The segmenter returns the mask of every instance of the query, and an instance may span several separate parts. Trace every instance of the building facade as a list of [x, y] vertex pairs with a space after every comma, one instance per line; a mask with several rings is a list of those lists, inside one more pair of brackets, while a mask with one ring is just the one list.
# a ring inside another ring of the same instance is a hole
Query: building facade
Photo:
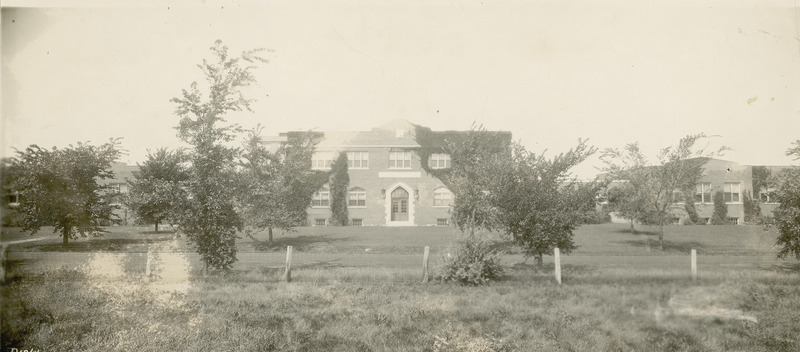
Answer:
[[[769, 176], [780, 172], [789, 167], [783, 166], [761, 166], [741, 165], [735, 162], [717, 159], [708, 159], [704, 165], [701, 177], [695, 186], [694, 194], [692, 196], [694, 208], [701, 223], [710, 223], [714, 210], [714, 198], [721, 196], [727, 208], [727, 221], [732, 224], [744, 224], [746, 219], [758, 216], [767, 217], [772, 217], [772, 212], [778, 205], [774, 196], [775, 190], [769, 183]], [[671, 209], [671, 213], [676, 224], [682, 224], [688, 222], [689, 216], [686, 210], [685, 202], [688, 198], [681, 194], [679, 190], [675, 190], [673, 196], [676, 202]], [[760, 209], [758, 214], [747, 214], [746, 203], [746, 198], [754, 201]], [[628, 222], [628, 220], [612, 215], [612, 222]], [[612, 182], [611, 188], [615, 187], [616, 182]]]
[[[348, 213], [351, 226], [449, 226], [450, 210], [453, 200], [453, 194], [440, 180], [424, 170], [419, 153], [420, 145], [416, 142], [414, 125], [406, 121], [398, 120], [368, 131], [340, 132], [323, 132], [324, 138], [316, 147], [311, 161], [313, 170], [330, 170], [333, 162], [341, 152], [347, 153], [349, 182], [347, 200]], [[312, 226], [327, 226], [331, 217], [331, 198], [330, 185], [326, 184], [315, 193], [308, 209], [308, 224]], [[451, 168], [450, 156], [443, 153], [433, 153], [428, 159], [428, 167], [432, 169]]]

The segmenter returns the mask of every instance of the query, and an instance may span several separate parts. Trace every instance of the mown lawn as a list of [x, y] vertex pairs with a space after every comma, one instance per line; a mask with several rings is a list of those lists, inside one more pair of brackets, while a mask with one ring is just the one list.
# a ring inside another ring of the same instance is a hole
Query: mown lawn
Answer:
[[[293, 232], [283, 233], [276, 231], [273, 246], [268, 245], [266, 232], [255, 233], [255, 239], [244, 236], [238, 241], [239, 252], [269, 252], [284, 251], [287, 246], [293, 246], [295, 251], [314, 253], [375, 253], [416, 254], [425, 246], [430, 246], [434, 253], [446, 248], [458, 235], [457, 229], [449, 227], [302, 227]], [[730, 225], [718, 226], [701, 225], [697, 226], [665, 226], [665, 254], [684, 254], [693, 249], [704, 255], [772, 255], [777, 233], [775, 229], [765, 230], [764, 226], [744, 225]], [[151, 227], [116, 226], [106, 228], [110, 232], [98, 237], [90, 237], [72, 240], [67, 247], [62, 246], [59, 237], [48, 228], [44, 228], [34, 237], [45, 237], [45, 240], [14, 245], [12, 251], [63, 251], [86, 252], [104, 251], [119, 252], [146, 252], [152, 245], [173, 240], [173, 232], [167, 229], [156, 235]], [[638, 233], [633, 235], [626, 224], [581, 225], [575, 233], [575, 241], [579, 247], [573, 254], [598, 255], [653, 255], [659, 253], [657, 227], [637, 227]], [[2, 241], [30, 238], [15, 228], [5, 228], [3, 233]], [[496, 235], [497, 244], [511, 253], [518, 252], [515, 248], [503, 244], [501, 236]], [[181, 246], [175, 250], [192, 252], [192, 248], [184, 241], [180, 241]], [[646, 241], [650, 242], [651, 252], [646, 252]]]
[[623, 269], [611, 272], [592, 266], [564, 266], [564, 276], [570, 279], [560, 286], [552, 281], [552, 265], [541, 270], [529, 265], [514, 265], [502, 281], [478, 288], [438, 282], [420, 283], [418, 270], [387, 268], [317, 268], [299, 269], [292, 283], [281, 282], [281, 270], [265, 269], [208, 277], [191, 272], [183, 280], [146, 279], [139, 275], [98, 276], [90, 270], [63, 269], [45, 272], [28, 272], [2, 287], [2, 347], [51, 351], [163, 350], [368, 351], [706, 351], [795, 351], [800, 349], [800, 290], [800, 276], [795, 272], [754, 270], [707, 272], [697, 285], [686, 277]]

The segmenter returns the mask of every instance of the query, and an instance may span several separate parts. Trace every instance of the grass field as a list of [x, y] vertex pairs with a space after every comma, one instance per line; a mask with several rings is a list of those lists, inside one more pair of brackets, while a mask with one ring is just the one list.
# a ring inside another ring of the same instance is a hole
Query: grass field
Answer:
[[[401, 254], [420, 253], [423, 246], [429, 246], [435, 252], [447, 247], [458, 235], [454, 228], [446, 227], [301, 227], [294, 232], [283, 234], [275, 233], [273, 246], [268, 246], [266, 232], [257, 233], [254, 240], [244, 236], [238, 242], [239, 252], [284, 251], [287, 246], [293, 246], [295, 251], [317, 253], [384, 253]], [[777, 235], [775, 229], [766, 230], [761, 226], [740, 225], [702, 226], [666, 226], [665, 254], [687, 253], [694, 248], [701, 254], [716, 255], [764, 255], [772, 253]], [[174, 238], [171, 230], [155, 234], [150, 227], [119, 226], [107, 228], [111, 232], [99, 237], [89, 237], [71, 241], [67, 247], [62, 247], [60, 238], [48, 228], [43, 228], [35, 237], [46, 240], [14, 245], [13, 251], [61, 251], [92, 252], [96, 251], [145, 252], [152, 244], [168, 242]], [[658, 239], [655, 227], [640, 227], [637, 234], [631, 234], [626, 224], [583, 225], [575, 233], [575, 241], [579, 247], [573, 254], [598, 255], [652, 255], [657, 253]], [[24, 240], [30, 237], [13, 228], [3, 230], [2, 241]], [[175, 250], [193, 251], [181, 240], [182, 245]], [[649, 253], [645, 250], [647, 240], [654, 251]], [[504, 248], [512, 253], [516, 251], [513, 247]], [[498, 245], [502, 239], [497, 235]]]
[[[94, 265], [19, 272], [2, 287], [2, 350], [19, 349], [104, 351], [109, 350], [143, 350], [404, 351], [795, 351], [800, 349], [800, 276], [795, 265], [789, 270], [704, 265], [698, 283], [690, 281], [685, 268], [663, 267], [673, 259], [682, 264], [690, 247], [711, 258], [773, 256], [774, 232], [747, 226], [700, 226], [668, 227], [666, 254], [658, 252], [654, 234], [635, 235], [626, 232], [626, 225], [584, 225], [576, 234], [577, 256], [608, 255], [608, 261], [591, 258], [592, 262], [564, 261], [562, 286], [553, 282], [551, 261], [543, 267], [509, 263], [504, 280], [479, 288], [438, 282], [420, 283], [420, 268], [373, 266], [300, 266], [293, 274], [293, 283], [282, 282], [279, 268], [251, 267], [222, 276], [203, 277], [195, 265], [179, 258], [157, 264], [160, 277], [148, 279], [140, 272], [108, 264], [103, 253], [91, 254], [98, 259]], [[456, 234], [451, 229], [431, 228], [399, 229], [373, 228], [304, 228], [295, 233], [277, 236], [275, 249], [265, 248], [262, 233], [258, 242], [242, 238], [239, 249], [244, 252], [279, 251], [291, 244], [302, 253], [362, 253], [367, 249], [379, 253], [417, 253], [424, 244], [443, 249]], [[151, 234], [147, 228], [116, 228], [108, 236], [74, 241], [67, 252], [144, 252], [148, 246], [170, 246], [171, 251], [189, 250], [181, 240], [174, 241], [171, 234]], [[15, 245], [11, 249], [35, 252], [57, 250], [58, 239], [54, 234], [52, 239]], [[618, 256], [627, 257], [638, 266], [619, 265]], [[651, 239], [652, 253], [644, 251], [644, 238]], [[20, 235], [9, 233], [2, 240]]]

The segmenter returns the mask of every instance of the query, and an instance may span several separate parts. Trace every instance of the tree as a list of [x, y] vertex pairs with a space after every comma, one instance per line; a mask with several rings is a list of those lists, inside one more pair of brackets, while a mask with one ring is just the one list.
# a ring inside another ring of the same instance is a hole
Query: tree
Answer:
[[[451, 213], [452, 220], [466, 235], [468, 242], [462, 247], [470, 253], [483, 253], [482, 257], [491, 258], [493, 253], [481, 249], [482, 238], [475, 236], [475, 229], [500, 230], [513, 244], [522, 248], [528, 256], [535, 256], [541, 266], [543, 254], [550, 254], [556, 246], [568, 253], [574, 248], [573, 231], [583, 220], [584, 214], [595, 208], [595, 198], [599, 187], [597, 182], [582, 183], [569, 177], [569, 170], [595, 152], [595, 148], [589, 146], [581, 140], [576, 148], [549, 159], [542, 155], [529, 152], [520, 144], [510, 142], [507, 134], [487, 131], [479, 126], [465, 133], [447, 136], [441, 150], [450, 154], [453, 166], [445, 171], [433, 170], [454, 194], [455, 201]], [[416, 137], [422, 147], [423, 161], [425, 166], [425, 156], [437, 151], [429, 131], [418, 128]], [[491, 264], [488, 258], [485, 263], [476, 264]]]
[[349, 222], [348, 207], [348, 200], [349, 182], [347, 153], [341, 152], [338, 158], [331, 164], [332, 173], [330, 178], [331, 216], [331, 224], [335, 226], [347, 226]]
[[701, 147], [698, 143], [712, 137], [701, 134], [684, 136], [676, 146], [670, 146], [661, 150], [657, 156], [657, 164], [651, 165], [639, 148], [637, 143], [629, 144], [622, 150], [610, 148], [603, 151], [601, 159], [606, 165], [605, 169], [613, 180], [627, 181], [635, 190], [629, 201], [631, 206], [638, 209], [634, 216], [641, 222], [658, 225], [660, 247], [663, 251], [664, 226], [669, 220], [677, 202], [684, 200], [691, 193], [702, 174], [703, 166], [710, 157], [721, 155], [729, 148], [723, 146], [711, 151], [706, 151], [707, 145]]
[[[778, 258], [784, 258], [789, 255], [793, 254], [798, 259], [800, 259], [800, 166], [795, 166], [780, 173], [776, 196], [779, 204], [778, 208], [774, 210], [775, 222], [780, 234], [777, 240], [776, 245], [782, 246], [778, 254]], [[790, 148], [786, 151], [787, 156], [793, 156], [795, 160], [800, 159], [800, 140], [793, 142], [794, 146]]]
[[250, 107], [253, 100], [245, 98], [243, 89], [257, 82], [253, 73], [255, 62], [267, 62], [259, 56], [260, 49], [245, 51], [238, 57], [229, 56], [227, 47], [217, 40], [211, 48], [215, 61], [203, 60], [199, 67], [202, 71], [208, 84], [208, 96], [204, 97], [194, 81], [188, 90], [183, 90], [181, 96], [170, 100], [177, 104], [176, 113], [180, 119], [178, 127], [178, 137], [190, 145], [191, 176], [187, 183], [189, 195], [181, 221], [180, 226], [195, 247], [208, 268], [228, 270], [236, 260], [236, 232], [243, 228], [243, 220], [237, 212], [235, 195], [236, 179], [235, 162], [240, 150], [227, 146], [241, 129], [235, 124], [227, 124], [225, 117], [228, 113], [246, 110], [252, 112]]
[[597, 150], [589, 145], [581, 139], [576, 147], [565, 153], [559, 154], [548, 160], [544, 155], [528, 152], [522, 145], [515, 143], [510, 156], [504, 160], [503, 166], [496, 169], [490, 193], [492, 203], [497, 210], [497, 224], [514, 244], [525, 250], [526, 258], [532, 256], [536, 257], [538, 266], [542, 265], [543, 255], [552, 253], [555, 247], [567, 255], [577, 247], [573, 240], [574, 235], [573, 231], [582, 223], [584, 214], [595, 209], [595, 198], [602, 185], [598, 182], [581, 182], [569, 177], [569, 170], [582, 162]]
[[125, 205], [130, 209], [143, 221], [154, 224], [156, 234], [159, 230], [159, 224], [166, 220], [176, 223], [180, 219], [181, 210], [187, 198], [187, 192], [184, 186], [190, 176], [185, 164], [187, 157], [182, 151], [170, 151], [164, 148], [160, 148], [154, 153], [148, 152], [147, 159], [143, 164], [139, 166], [139, 171], [133, 171], [134, 180], [128, 180], [129, 191], [124, 200]]
[[[251, 229], [268, 231], [269, 237], [268, 244], [273, 245], [273, 229], [289, 231], [303, 223], [307, 217], [306, 209], [313, 194], [325, 181], [317, 181], [323, 178], [317, 176], [317, 172], [310, 169], [310, 160], [313, 149], [320, 139], [313, 133], [294, 133], [274, 151], [270, 151], [265, 145], [261, 136], [261, 127], [259, 126], [250, 132], [242, 154], [239, 190], [242, 216], [244, 220], [245, 232], [249, 234]], [[326, 177], [328, 173], [320, 173]], [[312, 183], [316, 186], [306, 186]]]
[[44, 149], [36, 145], [31, 145], [23, 151], [17, 151], [17, 156], [13, 163], [16, 174], [12, 187], [19, 192], [21, 200], [18, 210], [23, 231], [33, 234], [39, 231], [42, 226], [53, 226], [54, 233], [60, 232], [64, 246], [68, 245], [70, 239], [104, 232], [101, 224], [116, 221], [113, 211], [115, 208], [110, 201], [114, 194], [98, 183], [99, 180], [112, 179], [114, 175], [111, 166], [121, 155], [117, 139], [112, 139], [108, 143], [98, 146], [82, 143], [62, 149]]

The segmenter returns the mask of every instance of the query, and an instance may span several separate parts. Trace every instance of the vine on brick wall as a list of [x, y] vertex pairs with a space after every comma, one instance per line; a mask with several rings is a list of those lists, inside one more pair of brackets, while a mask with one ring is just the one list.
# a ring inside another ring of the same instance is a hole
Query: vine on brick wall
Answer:
[[724, 194], [721, 190], [714, 193], [713, 201], [714, 207], [711, 222], [712, 225], [723, 225], [728, 223], [727, 216], [727, 206], [724, 199]]
[[492, 131], [482, 131], [475, 127], [471, 132], [457, 131], [433, 131], [429, 128], [418, 125], [415, 125], [415, 140], [421, 147], [416, 151], [420, 158], [422, 168], [429, 174], [439, 179], [449, 188], [451, 188], [449, 176], [452, 172], [452, 168], [440, 169], [432, 169], [429, 165], [429, 159], [432, 153], [445, 153], [451, 154], [451, 160], [454, 164], [460, 158], [468, 158], [472, 156], [452, 155], [448, 150], [448, 144], [456, 143], [464, 140], [470, 135], [467, 133], [477, 134], [481, 134], [486, 142], [482, 145], [487, 146], [488, 153], [508, 153], [511, 142], [511, 134]]
[[331, 175], [331, 171], [311, 170], [313, 149], [324, 137], [322, 133], [310, 131], [292, 131], [287, 134], [287, 139], [284, 150], [286, 162], [294, 164], [286, 168], [293, 173], [292, 177], [287, 177], [288, 186], [290, 190], [288, 203], [290, 204], [292, 213], [298, 214], [296, 219], [301, 219], [297, 225], [307, 225], [308, 212], [307, 210], [312, 197], [322, 186], [328, 182]]
[[338, 157], [331, 166], [330, 187], [331, 214], [330, 223], [335, 226], [347, 226], [349, 223], [349, 217], [347, 205], [348, 199], [349, 182], [348, 167], [348, 161], [346, 152], [341, 152]]

